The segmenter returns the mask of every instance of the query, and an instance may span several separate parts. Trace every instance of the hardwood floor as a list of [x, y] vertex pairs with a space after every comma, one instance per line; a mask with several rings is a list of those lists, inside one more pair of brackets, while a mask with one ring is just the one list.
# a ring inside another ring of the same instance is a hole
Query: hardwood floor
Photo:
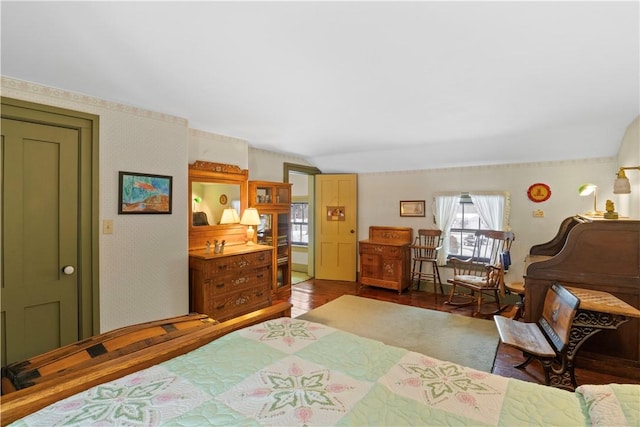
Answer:
[[[409, 290], [400, 295], [396, 291], [366, 286], [359, 288], [358, 282], [346, 282], [311, 279], [292, 286], [292, 295], [290, 301], [293, 305], [291, 316], [295, 317], [322, 305], [345, 294], [354, 295], [407, 305], [449, 312], [457, 314], [471, 316], [472, 307], [456, 307], [444, 304], [445, 296], [430, 292]], [[542, 369], [537, 362], [533, 362], [525, 369], [517, 369], [513, 367], [524, 360], [521, 352], [500, 343], [498, 349], [494, 366], [493, 373], [532, 382], [543, 383], [544, 377]], [[583, 369], [577, 366], [575, 372], [578, 384], [639, 383], [640, 381], [605, 374]], [[508, 317], [509, 309], [503, 314]]]

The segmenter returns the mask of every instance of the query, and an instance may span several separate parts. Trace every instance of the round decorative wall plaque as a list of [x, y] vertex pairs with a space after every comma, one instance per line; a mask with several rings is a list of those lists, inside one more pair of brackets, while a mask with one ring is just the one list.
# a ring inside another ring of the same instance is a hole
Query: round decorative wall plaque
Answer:
[[530, 200], [536, 203], [544, 202], [549, 199], [551, 195], [551, 191], [549, 186], [543, 183], [535, 183], [530, 186], [527, 191], [527, 195]]
[[224, 194], [222, 194], [219, 199], [220, 204], [225, 205], [227, 204], [228, 199], [226, 195]]

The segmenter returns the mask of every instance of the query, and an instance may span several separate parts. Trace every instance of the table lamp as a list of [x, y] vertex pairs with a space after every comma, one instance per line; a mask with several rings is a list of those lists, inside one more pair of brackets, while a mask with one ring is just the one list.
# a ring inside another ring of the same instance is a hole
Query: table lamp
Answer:
[[240, 222], [241, 225], [247, 225], [247, 245], [252, 245], [254, 244], [253, 240], [255, 232], [253, 226], [261, 224], [260, 216], [256, 208], [246, 208], [243, 213]]
[[240, 219], [238, 213], [235, 208], [225, 208], [223, 211], [222, 216], [220, 222], [220, 224], [236, 224], [240, 222]]
[[198, 196], [194, 197], [193, 198], [192, 211], [196, 212], [196, 208], [197, 204], [201, 203], [202, 202], [202, 198]]
[[586, 215], [593, 216], [602, 216], [603, 212], [597, 210], [597, 190], [598, 186], [594, 184], [589, 183], [581, 184], [578, 190], [580, 196], [587, 196], [593, 194], [594, 196], [594, 206], [593, 211], [587, 212]]

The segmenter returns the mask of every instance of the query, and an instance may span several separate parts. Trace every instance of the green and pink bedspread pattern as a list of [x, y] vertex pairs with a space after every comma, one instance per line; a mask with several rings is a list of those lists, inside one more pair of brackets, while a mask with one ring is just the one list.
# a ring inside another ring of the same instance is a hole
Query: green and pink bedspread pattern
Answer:
[[589, 425], [640, 425], [640, 386], [628, 385], [582, 386], [575, 393], [489, 374], [378, 342], [315, 323], [287, 318], [281, 318], [237, 331], [187, 354], [67, 398], [16, 422], [15, 426], [43, 426], [66, 425], [89, 426], [135, 425], [210, 426], [255, 425], [292, 426], [341, 425], [348, 426], [371, 425], [542, 425], [546, 426]]

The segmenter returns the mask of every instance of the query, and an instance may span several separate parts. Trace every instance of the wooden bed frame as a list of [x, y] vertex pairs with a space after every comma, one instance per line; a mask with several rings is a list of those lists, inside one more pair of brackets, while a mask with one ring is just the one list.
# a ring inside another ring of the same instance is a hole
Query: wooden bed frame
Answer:
[[[162, 324], [174, 324], [174, 319], [185, 320], [185, 316], [126, 327], [57, 349], [22, 363], [22, 367], [35, 368], [34, 360], [51, 365], [65, 366], [64, 369], [39, 376], [37, 382], [17, 390], [3, 370], [2, 385], [3, 393], [0, 403], [0, 425], [4, 426], [60, 400], [99, 384], [117, 379], [134, 372], [157, 364], [193, 350], [229, 333], [264, 321], [281, 317], [290, 317], [291, 304], [287, 302], [278, 302], [266, 308], [220, 323], [201, 315], [194, 314], [192, 319], [186, 319], [188, 324], [183, 331], [164, 335], [168, 338], [148, 338], [149, 330], [153, 328], [157, 329]], [[97, 357], [89, 362], [79, 353], [86, 354], [88, 342], [92, 348], [103, 345], [105, 335], [112, 343], [114, 335], [120, 340], [129, 338], [128, 350], [107, 351], [106, 356]], [[82, 359], [81, 363], [67, 362], [73, 358]]]

